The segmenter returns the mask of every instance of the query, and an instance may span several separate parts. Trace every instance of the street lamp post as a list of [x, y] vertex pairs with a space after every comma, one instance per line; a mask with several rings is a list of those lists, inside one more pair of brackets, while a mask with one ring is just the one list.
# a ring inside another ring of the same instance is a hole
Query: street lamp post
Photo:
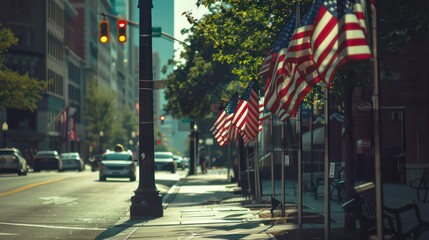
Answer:
[[197, 155], [197, 143], [198, 139], [197, 135], [198, 127], [196, 123], [195, 122], [193, 126], [194, 138], [194, 142], [193, 140], [194, 146], [194, 175], [197, 175], [197, 158], [198, 160]]
[[8, 130], [8, 126], [7, 122], [5, 122], [2, 124], [3, 136], [3, 147], [6, 147], [7, 146], [6, 141], [6, 135]]
[[131, 197], [130, 215], [132, 219], [146, 216], [155, 217], [163, 217], [162, 197], [155, 184], [154, 151], [154, 130], [153, 107], [153, 84], [152, 61], [152, 19], [151, 14], [152, 0], [139, 0], [138, 4], [140, 17], [139, 22], [139, 157], [139, 183], [138, 188], [134, 191], [135, 195]]
[[100, 140], [100, 149], [101, 155], [103, 152], [103, 144], [102, 140], [104, 135], [104, 132], [102, 131], [99, 132]]

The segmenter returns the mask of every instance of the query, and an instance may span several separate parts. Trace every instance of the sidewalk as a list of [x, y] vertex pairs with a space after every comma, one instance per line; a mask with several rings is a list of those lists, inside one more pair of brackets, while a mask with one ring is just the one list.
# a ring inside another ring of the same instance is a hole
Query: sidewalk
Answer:
[[159, 218], [146, 218], [121, 221], [101, 234], [97, 239], [127, 240], [138, 239], [214, 239], [271, 239], [268, 232], [284, 230], [286, 225], [279, 226], [268, 224], [263, 224], [265, 220], [259, 217], [259, 213], [264, 210], [269, 210], [269, 205], [266, 209], [256, 208], [250, 208], [241, 204], [247, 200], [239, 193], [233, 193], [238, 190], [237, 183], [230, 183], [227, 178], [227, 169], [218, 169], [216, 170], [209, 170], [207, 174], [199, 174], [196, 176], [189, 176], [180, 180], [175, 186], [173, 186], [167, 195], [163, 196], [164, 216]]
[[[286, 181], [285, 187], [286, 209], [287, 217], [281, 217], [280, 209], [274, 210], [274, 215], [272, 219], [270, 209], [271, 182], [267, 180], [262, 181], [262, 188], [263, 196], [262, 203], [253, 203], [242, 195], [237, 183], [230, 183], [227, 178], [227, 169], [208, 170], [208, 174], [200, 174], [183, 178], [163, 197], [164, 216], [159, 218], [146, 218], [131, 220], [126, 216], [120, 221], [97, 237], [97, 239], [127, 240], [138, 239], [173, 239], [177, 240], [194, 239], [198, 240], [203, 239], [256, 239], [260, 240], [269, 239], [323, 239], [323, 195], [316, 200], [313, 193], [304, 193], [303, 200], [303, 228], [296, 232], [300, 237], [286, 237], [285, 231], [298, 228], [296, 221], [296, 186], [290, 181]], [[385, 205], [392, 207], [399, 207], [411, 202], [415, 195], [406, 185], [385, 184]], [[342, 204], [331, 200], [330, 209], [330, 223], [332, 231], [338, 231], [332, 239], [345, 239], [352, 240], [354, 236], [344, 235], [344, 211], [341, 207]], [[428, 221], [429, 204], [419, 203], [424, 220]], [[280, 200], [280, 185], [277, 179], [275, 185], [276, 200]], [[408, 216], [414, 220], [414, 216]], [[398, 194], [398, 192], [407, 194]]]

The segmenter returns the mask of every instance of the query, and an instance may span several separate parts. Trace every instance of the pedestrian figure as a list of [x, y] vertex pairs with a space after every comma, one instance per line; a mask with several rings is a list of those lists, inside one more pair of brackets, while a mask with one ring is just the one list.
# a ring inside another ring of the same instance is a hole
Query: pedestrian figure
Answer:
[[203, 174], [207, 173], [206, 156], [206, 154], [204, 149], [203, 146], [200, 150], [199, 158], [200, 168], [201, 166], [201, 171]]
[[124, 147], [120, 144], [117, 144], [114, 149], [115, 152], [120, 152], [124, 151]]

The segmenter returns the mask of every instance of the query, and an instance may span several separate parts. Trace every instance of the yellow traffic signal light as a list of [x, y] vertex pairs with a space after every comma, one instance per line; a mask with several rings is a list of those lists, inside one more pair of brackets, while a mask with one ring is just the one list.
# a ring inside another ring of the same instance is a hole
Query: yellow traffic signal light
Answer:
[[118, 20], [117, 23], [118, 36], [118, 40], [121, 44], [122, 43], [126, 42], [127, 38], [126, 33], [127, 21], [125, 20]]
[[99, 37], [99, 41], [104, 44], [109, 42], [109, 22], [106, 20], [101, 20], [99, 23], [99, 33], [100, 33]]

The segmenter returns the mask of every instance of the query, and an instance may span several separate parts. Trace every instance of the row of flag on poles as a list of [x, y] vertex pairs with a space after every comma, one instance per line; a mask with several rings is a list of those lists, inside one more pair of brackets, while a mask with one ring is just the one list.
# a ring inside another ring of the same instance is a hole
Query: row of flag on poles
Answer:
[[371, 52], [367, 42], [367, 35], [364, 6], [360, 0], [315, 0], [301, 22], [296, 15], [292, 15], [279, 34], [271, 49], [266, 56], [257, 77], [261, 81], [266, 83], [263, 97], [259, 96], [259, 83], [255, 80], [251, 82], [240, 98], [236, 92], [218, 115], [210, 130], [221, 147], [240, 136], [241, 136], [245, 143], [255, 139], [261, 129], [262, 123], [271, 114], [276, 114], [283, 121], [296, 116], [299, 106], [305, 97], [317, 83], [330, 87], [337, 69], [346, 62], [354, 60], [365, 60], [371, 58]]

